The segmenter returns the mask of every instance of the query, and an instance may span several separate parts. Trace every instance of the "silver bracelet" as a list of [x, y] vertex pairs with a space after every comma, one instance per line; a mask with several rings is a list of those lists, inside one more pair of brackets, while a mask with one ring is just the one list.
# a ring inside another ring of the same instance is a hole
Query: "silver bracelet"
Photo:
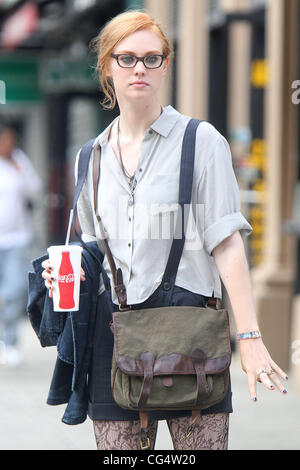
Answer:
[[262, 338], [261, 337], [261, 332], [259, 331], [249, 331], [251, 332], [247, 332], [236, 334], [237, 340], [252, 339]]

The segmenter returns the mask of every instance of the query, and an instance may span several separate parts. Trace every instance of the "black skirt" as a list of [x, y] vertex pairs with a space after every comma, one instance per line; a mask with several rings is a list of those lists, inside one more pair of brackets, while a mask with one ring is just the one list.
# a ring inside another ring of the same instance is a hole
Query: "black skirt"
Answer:
[[[136, 411], [126, 410], [118, 406], [114, 400], [112, 395], [111, 384], [111, 369], [113, 350], [113, 343], [114, 339], [109, 324], [112, 318], [112, 312], [118, 310], [118, 306], [112, 303], [110, 291], [104, 291], [98, 298], [97, 317], [96, 322], [91, 366], [89, 374], [88, 386], [89, 394], [88, 415], [93, 420], [139, 420], [139, 413]], [[193, 306], [204, 307], [208, 297], [193, 293], [185, 289], [175, 285], [173, 289], [171, 297], [160, 285], [146, 301], [133, 306], [133, 309], [158, 307], [170, 305]], [[232, 399], [231, 386], [223, 400], [217, 404], [209, 408], [202, 410], [202, 414], [215, 413], [232, 413]], [[158, 420], [164, 420], [191, 415], [191, 411], [187, 410], [177, 411], [160, 410], [149, 412], [149, 421]]]

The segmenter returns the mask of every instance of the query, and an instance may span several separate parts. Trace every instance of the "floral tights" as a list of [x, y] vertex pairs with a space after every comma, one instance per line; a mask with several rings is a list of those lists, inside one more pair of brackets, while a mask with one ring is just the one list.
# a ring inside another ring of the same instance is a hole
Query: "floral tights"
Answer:
[[[194, 431], [186, 440], [182, 441], [186, 434], [187, 429], [190, 423], [190, 417], [184, 417], [168, 420], [167, 422], [173, 444], [175, 450], [227, 450], [229, 417], [229, 413], [204, 414], [197, 421]], [[140, 423], [138, 419], [137, 421], [95, 421], [93, 422], [96, 441], [98, 450], [140, 450]], [[149, 422], [148, 433], [150, 441], [150, 447], [153, 451], [155, 444], [158, 421]]]

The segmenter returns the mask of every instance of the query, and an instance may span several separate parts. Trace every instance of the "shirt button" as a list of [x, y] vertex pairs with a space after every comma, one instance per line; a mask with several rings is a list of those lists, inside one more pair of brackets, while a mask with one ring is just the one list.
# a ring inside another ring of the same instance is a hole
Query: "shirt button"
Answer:
[[149, 131], [149, 134], [153, 134], [153, 130], [151, 128]]
[[131, 217], [129, 217], [129, 221], [131, 221]]
[[141, 173], [143, 171], [141, 167], [139, 170]]
[[131, 245], [131, 243], [128, 243], [128, 247], [132, 246]]

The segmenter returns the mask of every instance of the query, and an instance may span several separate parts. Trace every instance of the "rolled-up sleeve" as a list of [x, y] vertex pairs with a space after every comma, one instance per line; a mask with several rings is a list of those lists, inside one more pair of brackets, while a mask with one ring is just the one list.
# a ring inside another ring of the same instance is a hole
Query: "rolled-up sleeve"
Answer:
[[251, 233], [253, 229], [240, 211], [240, 196], [239, 189], [233, 168], [230, 148], [226, 139], [221, 134], [216, 143], [212, 154], [209, 159], [198, 185], [198, 202], [204, 205], [204, 222], [203, 245], [208, 254], [211, 255], [214, 248], [220, 244], [225, 239], [236, 231], [240, 231], [243, 241]]

